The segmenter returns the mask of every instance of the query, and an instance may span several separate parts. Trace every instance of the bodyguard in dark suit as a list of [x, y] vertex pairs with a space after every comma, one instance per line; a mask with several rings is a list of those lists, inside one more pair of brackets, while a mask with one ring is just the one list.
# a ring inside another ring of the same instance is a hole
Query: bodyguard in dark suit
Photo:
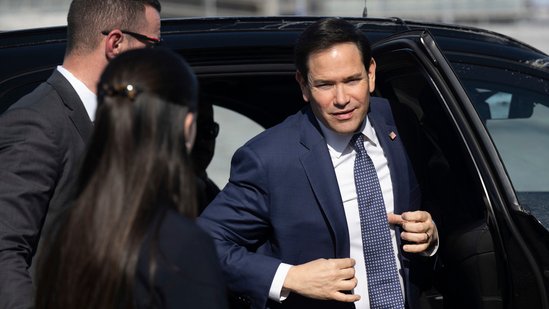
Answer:
[[[429, 265], [438, 245], [438, 233], [430, 214], [420, 210], [421, 199], [418, 185], [398, 133], [387, 100], [368, 96], [375, 88], [375, 62], [371, 57], [369, 44], [363, 34], [352, 25], [340, 19], [326, 19], [312, 25], [304, 31], [296, 45], [297, 78], [308, 106], [278, 125], [255, 137], [236, 152], [233, 158], [229, 183], [203, 213], [198, 222], [214, 238], [229, 288], [248, 299], [253, 308], [404, 308], [417, 308], [422, 279], [429, 276], [422, 267]], [[358, 136], [373, 164], [375, 171], [373, 178], [356, 178], [364, 172], [356, 165], [365, 155], [349, 143]], [[373, 201], [365, 206], [361, 183], [378, 183], [376, 206], [383, 207], [381, 219], [372, 219]], [[381, 258], [367, 250], [382, 243], [389, 255]], [[374, 260], [382, 269], [381, 273], [370, 266]], [[384, 273], [395, 275], [388, 279], [377, 280]], [[374, 225], [381, 232], [368, 233]]]
[[24, 97], [0, 118], [0, 200], [0, 303], [2, 308], [27, 308], [32, 301], [32, 285], [29, 268], [38, 243], [38, 239], [47, 213], [51, 219], [66, 205], [70, 196], [69, 188], [73, 180], [73, 168], [78, 161], [92, 130], [92, 124], [78, 95], [61, 73], [55, 71], [49, 79], [30, 94]]
[[[67, 51], [62, 65], [57, 68], [49, 79], [29, 94], [18, 101], [0, 116], [0, 308], [32, 308], [34, 292], [30, 267], [38, 246], [40, 237], [46, 235], [53, 228], [50, 224], [67, 205], [71, 197], [71, 188], [75, 180], [75, 171], [93, 127], [92, 122], [96, 107], [95, 88], [101, 72], [109, 60], [125, 50], [147, 46], [159, 40], [160, 28], [160, 5], [157, 0], [143, 0], [139, 1], [119, 0], [114, 1], [74, 0], [71, 4], [68, 15]], [[142, 33], [147, 39], [133, 37], [130, 33]]]

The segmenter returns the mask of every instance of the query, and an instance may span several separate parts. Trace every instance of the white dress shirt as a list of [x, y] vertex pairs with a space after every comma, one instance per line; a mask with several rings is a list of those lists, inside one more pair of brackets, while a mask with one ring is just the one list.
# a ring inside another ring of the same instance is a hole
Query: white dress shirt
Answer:
[[[350, 245], [350, 257], [356, 260], [355, 275], [358, 282], [353, 292], [360, 295], [361, 299], [354, 303], [357, 309], [369, 309], [369, 301], [364, 257], [357, 196], [354, 180], [354, 164], [356, 153], [353, 148], [349, 145], [352, 135], [340, 135], [324, 126], [322, 122], [318, 120], [322, 131], [326, 140], [330, 156], [333, 164], [340, 190], [349, 233]], [[387, 213], [394, 212], [393, 190], [389, 167], [382, 148], [379, 143], [374, 129], [367, 119], [361, 129], [365, 137], [365, 149], [372, 160], [378, 176]], [[288, 293], [282, 290], [283, 283], [289, 269], [292, 265], [281, 263], [276, 273], [271, 286], [269, 297], [277, 301], [282, 301], [287, 297]], [[392, 242], [398, 269], [401, 288], [404, 296], [404, 287], [394, 227], [390, 226], [390, 230]]]
[[97, 98], [96, 94], [92, 91], [81, 81], [77, 78], [70, 72], [66, 69], [60, 65], [56, 68], [69, 82], [78, 95], [82, 102], [91, 121], [94, 122], [95, 118], [95, 114], [97, 107]]
[[[321, 124], [321, 128], [327, 141], [329, 151], [335, 171], [341, 195], [347, 223], [349, 233], [350, 245], [350, 257], [356, 260], [355, 269], [355, 275], [358, 281], [357, 286], [353, 292], [360, 295], [361, 299], [355, 303], [356, 309], [362, 309], [369, 308], [369, 302], [367, 280], [363, 250], [358, 202], [354, 178], [354, 165], [356, 153], [352, 146], [348, 145], [353, 135], [338, 135]], [[374, 165], [377, 175], [379, 179], [386, 211], [388, 214], [394, 212], [394, 200], [392, 182], [387, 160], [383, 150], [380, 145], [374, 129], [371, 124], [367, 119], [363, 125], [362, 130], [364, 137], [364, 146]], [[398, 257], [398, 249], [395, 234], [394, 226], [390, 225], [390, 231], [392, 244], [398, 271], [401, 288], [404, 298], [404, 287], [400, 260]]]

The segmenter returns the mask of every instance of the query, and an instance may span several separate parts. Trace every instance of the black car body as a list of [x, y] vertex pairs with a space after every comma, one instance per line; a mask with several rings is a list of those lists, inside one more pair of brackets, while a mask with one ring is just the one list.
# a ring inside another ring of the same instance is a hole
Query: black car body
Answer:
[[[425, 308], [428, 308], [476, 308], [549, 308], [549, 140], [549, 57], [541, 51], [508, 37], [484, 30], [450, 25], [419, 23], [397, 19], [348, 18], [363, 30], [373, 45], [373, 53], [377, 63], [376, 95], [389, 98], [402, 137], [422, 187], [425, 202], [439, 219], [437, 223], [441, 234], [440, 260], [432, 275], [435, 288], [425, 292]], [[293, 45], [299, 33], [317, 18], [307, 17], [284, 17], [177, 19], [163, 20], [162, 35], [165, 45], [184, 56], [197, 73], [205, 99], [253, 120], [266, 129], [303, 107], [300, 91], [294, 79]], [[65, 27], [48, 28], [0, 33], [0, 57], [2, 64], [0, 75], [0, 112], [46, 79], [62, 60], [65, 46]], [[231, 134], [228, 123], [221, 128]]]

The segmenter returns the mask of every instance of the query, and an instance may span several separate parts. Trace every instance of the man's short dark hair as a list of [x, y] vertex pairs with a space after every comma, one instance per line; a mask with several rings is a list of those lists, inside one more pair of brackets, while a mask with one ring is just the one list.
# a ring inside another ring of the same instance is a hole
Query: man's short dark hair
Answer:
[[70, 6], [67, 19], [67, 53], [77, 50], [86, 52], [93, 50], [101, 39], [101, 31], [110, 31], [114, 29], [120, 29], [138, 32], [137, 30], [144, 25], [145, 19], [145, 10], [146, 6], [150, 6], [160, 12], [161, 6], [158, 0], [73, 0]]
[[361, 54], [362, 60], [367, 70], [371, 59], [371, 47], [369, 42], [365, 35], [351, 23], [339, 18], [328, 18], [317, 21], [306, 28], [300, 36], [295, 47], [295, 64], [297, 69], [306, 80], [309, 71], [308, 64], [309, 56], [314, 53], [326, 50], [335, 45], [342, 43], [355, 43]]

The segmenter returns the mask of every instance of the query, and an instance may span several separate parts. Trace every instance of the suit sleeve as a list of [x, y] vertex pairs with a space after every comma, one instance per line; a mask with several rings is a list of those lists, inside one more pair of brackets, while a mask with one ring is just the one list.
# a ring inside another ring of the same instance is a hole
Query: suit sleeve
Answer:
[[268, 171], [261, 159], [250, 147], [245, 146], [237, 150], [233, 158], [229, 183], [206, 209], [198, 220], [199, 225], [209, 233], [214, 240], [224, 274], [229, 288], [234, 292], [247, 296], [254, 307], [265, 308], [268, 299], [269, 289], [276, 271], [281, 261], [255, 252], [257, 248], [270, 238], [271, 231], [269, 208], [269, 194]]
[[42, 226], [47, 212], [49, 200], [55, 186], [60, 165], [59, 150], [55, 142], [54, 131], [49, 122], [36, 112], [28, 109], [17, 109], [3, 114], [0, 118], [0, 308], [28, 308], [32, 306], [34, 292], [29, 268], [36, 249]]

